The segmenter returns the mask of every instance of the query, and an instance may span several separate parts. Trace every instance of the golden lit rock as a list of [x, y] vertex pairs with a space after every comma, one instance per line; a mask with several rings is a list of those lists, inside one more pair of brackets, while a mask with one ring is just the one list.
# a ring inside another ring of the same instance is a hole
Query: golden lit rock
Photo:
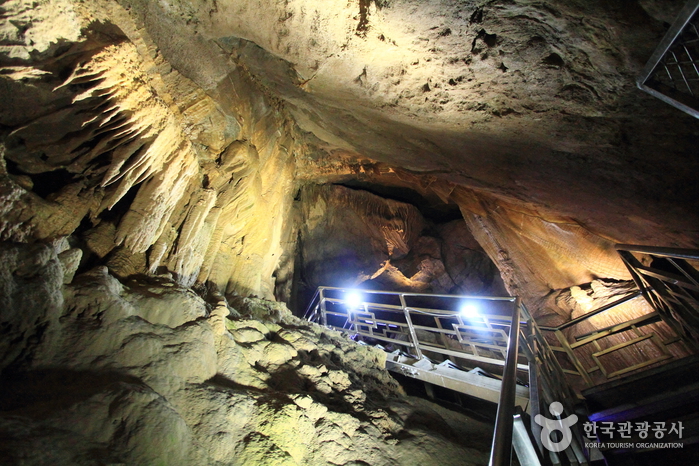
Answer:
[[[411, 396], [385, 371], [386, 353], [300, 319], [316, 287], [326, 285], [456, 294], [520, 295], [541, 325], [556, 325], [584, 315], [629, 293], [633, 284], [613, 245], [622, 242], [674, 247], [698, 247], [696, 121], [637, 91], [634, 79], [683, 2], [565, 2], [386, 1], [102, 0], [7, 0], [0, 21], [0, 372], [0, 432], [10, 461], [39, 464], [447, 465], [486, 464], [492, 426]], [[571, 338], [649, 313], [647, 302], [637, 298], [564, 334]], [[608, 363], [610, 370], [622, 370], [660, 351], [643, 345]], [[668, 326], [660, 321], [651, 327], [664, 341], [674, 338]], [[621, 345], [638, 337], [630, 332], [610, 338], [608, 346]], [[589, 368], [596, 363], [591, 350], [581, 358]], [[674, 346], [672, 356], [682, 357], [691, 351]]]

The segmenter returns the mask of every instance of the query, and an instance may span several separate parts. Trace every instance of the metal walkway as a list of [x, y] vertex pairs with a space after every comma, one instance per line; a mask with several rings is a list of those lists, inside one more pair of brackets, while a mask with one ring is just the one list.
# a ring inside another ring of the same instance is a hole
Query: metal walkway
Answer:
[[[320, 287], [313, 306], [306, 317], [325, 326], [351, 335], [354, 340], [367, 344], [377, 345], [388, 351], [386, 363], [387, 369], [410, 377], [457, 391], [478, 398], [497, 403], [501, 387], [501, 371], [505, 364], [511, 321], [512, 306], [516, 304], [515, 298], [461, 296], [350, 290], [326, 287]], [[527, 387], [523, 383], [516, 385], [516, 403], [524, 412], [528, 409], [529, 395]], [[521, 355], [516, 366], [521, 380], [528, 380], [528, 361]]]
[[388, 352], [386, 362], [387, 369], [428, 383], [448, 388], [470, 396], [498, 403], [490, 465], [510, 465], [510, 452], [513, 446], [522, 465], [561, 464], [559, 455], [565, 455], [568, 464], [588, 464], [582, 448], [582, 438], [578, 435], [567, 449], [559, 454], [545, 451], [541, 444], [541, 427], [532, 421], [542, 406], [548, 406], [557, 400], [564, 405], [564, 413], [573, 414], [577, 397], [566, 381], [564, 372], [540, 330], [519, 298], [406, 293], [324, 287], [319, 287], [306, 312], [306, 319], [346, 334], [359, 343], [380, 346]]
[[[696, 391], [695, 379], [685, 390], [678, 390], [675, 382], [689, 364], [696, 364], [696, 358], [679, 359], [699, 352], [699, 271], [699, 251], [617, 244], [617, 249], [638, 287], [636, 291], [556, 327], [539, 327], [519, 298], [422, 294], [319, 287], [304, 316], [309, 320], [344, 333], [358, 343], [381, 347], [387, 352], [386, 365], [388, 370], [498, 404], [490, 462], [491, 466], [509, 466], [513, 447], [521, 465], [547, 466], [600, 464], [605, 461], [598, 449], [586, 449], [580, 428], [572, 429], [572, 441], [565, 450], [554, 452], [542, 447], [542, 427], [533, 421], [545, 409], [561, 421], [576, 412], [584, 398], [572, 388], [566, 375], [571, 377], [578, 390], [582, 387], [589, 402], [597, 402], [599, 409], [591, 411], [589, 419], [604, 419], [622, 414], [630, 419], [642, 411], [665, 412], [670, 416], [678, 406], [692, 405], [696, 397], [685, 396]], [[640, 297], [646, 298], [653, 311], [604, 328], [576, 330], [575, 326]], [[637, 344], [653, 344], [656, 350], [649, 352], [646, 359], [624, 367], [608, 366], [601, 358], [612, 353], [625, 351]], [[631, 331], [635, 333], [622, 342], [605, 342], [605, 349], [598, 342]], [[626, 453], [613, 451], [604, 454], [624, 459]], [[553, 413], [553, 402], [560, 402], [563, 412]], [[635, 380], [643, 380], [648, 385], [638, 390]], [[636, 404], [627, 403], [632, 395], [640, 397]], [[671, 387], [663, 393], [657, 393], [663, 383]], [[632, 465], [640, 456], [627, 458]], [[614, 395], [617, 402], [604, 405]], [[650, 328], [656, 323], [668, 328]]]
[[[417, 359], [403, 354], [398, 350], [387, 355], [386, 368], [391, 371], [435, 385], [450, 389], [471, 396], [498, 404], [502, 384], [501, 380], [478, 368], [466, 371], [447, 360], [440, 363], [434, 363], [427, 358]], [[515, 405], [520, 407], [524, 412], [528, 412], [529, 404], [529, 395], [528, 388], [518, 384], [516, 388]]]

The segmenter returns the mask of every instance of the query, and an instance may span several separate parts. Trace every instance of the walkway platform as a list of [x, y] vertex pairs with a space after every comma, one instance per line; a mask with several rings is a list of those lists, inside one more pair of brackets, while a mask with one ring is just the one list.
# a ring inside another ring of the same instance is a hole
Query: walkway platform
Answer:
[[[466, 371], [457, 368], [448, 360], [438, 364], [433, 363], [426, 358], [420, 360], [403, 355], [398, 350], [387, 354], [386, 368], [391, 371], [419, 380], [459, 392], [473, 397], [492, 402], [498, 404], [502, 383], [499, 379], [486, 375], [484, 371], [477, 369]], [[529, 404], [529, 391], [527, 387], [517, 385], [516, 390], [515, 404], [520, 407], [523, 411], [528, 412]]]

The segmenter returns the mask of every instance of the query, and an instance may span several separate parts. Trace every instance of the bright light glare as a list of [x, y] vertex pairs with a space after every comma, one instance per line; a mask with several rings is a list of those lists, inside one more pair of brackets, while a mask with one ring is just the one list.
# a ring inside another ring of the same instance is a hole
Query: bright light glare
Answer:
[[460, 309], [459, 314], [460, 312], [460, 315], [468, 319], [476, 318], [479, 317], [479, 313], [477, 308], [475, 305], [471, 304], [464, 304]]
[[346, 296], [345, 300], [348, 306], [352, 308], [356, 308], [361, 306], [362, 302], [362, 298], [360, 294], [356, 292], [351, 292], [346, 295]]

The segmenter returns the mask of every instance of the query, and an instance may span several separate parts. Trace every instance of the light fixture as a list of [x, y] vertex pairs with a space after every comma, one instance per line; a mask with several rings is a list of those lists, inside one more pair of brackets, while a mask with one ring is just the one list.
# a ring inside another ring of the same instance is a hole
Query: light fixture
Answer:
[[468, 303], [464, 303], [459, 310], [459, 314], [463, 317], [467, 319], [473, 319], [479, 317], [478, 308], [474, 304]]
[[362, 296], [357, 292], [354, 291], [347, 293], [345, 297], [345, 301], [350, 308], [357, 308], [361, 307], [362, 301]]

